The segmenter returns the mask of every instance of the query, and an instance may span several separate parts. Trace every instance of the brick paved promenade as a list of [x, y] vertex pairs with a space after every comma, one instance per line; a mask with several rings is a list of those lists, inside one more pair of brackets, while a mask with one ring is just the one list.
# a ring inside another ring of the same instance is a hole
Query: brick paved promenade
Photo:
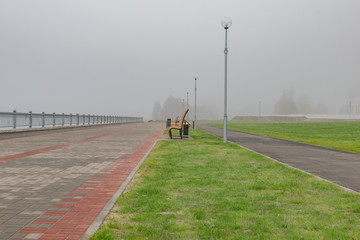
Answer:
[[152, 146], [163, 130], [163, 124], [153, 123], [134, 123], [132, 124], [125, 124], [78, 129], [34, 132], [21, 134], [0, 135], [0, 240], [11, 239], [46, 239], [50, 240], [65, 239], [81, 239], [92, 223]]

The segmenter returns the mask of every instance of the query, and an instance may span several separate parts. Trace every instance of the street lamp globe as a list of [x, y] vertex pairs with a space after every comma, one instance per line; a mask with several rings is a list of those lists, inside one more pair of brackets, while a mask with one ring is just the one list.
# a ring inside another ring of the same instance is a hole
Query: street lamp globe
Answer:
[[226, 29], [230, 28], [232, 24], [232, 20], [230, 18], [226, 17], [221, 21], [221, 23], [222, 27]]

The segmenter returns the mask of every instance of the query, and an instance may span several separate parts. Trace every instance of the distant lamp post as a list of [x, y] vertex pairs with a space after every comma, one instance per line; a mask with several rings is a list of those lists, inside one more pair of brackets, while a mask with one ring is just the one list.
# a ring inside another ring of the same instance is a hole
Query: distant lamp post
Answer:
[[189, 91], [187, 91], [187, 109], [189, 109]]
[[352, 110], [351, 101], [349, 101], [349, 118], [351, 121], [352, 116], [351, 118]]
[[197, 81], [198, 77], [194, 77], [195, 81], [195, 114], [194, 125], [194, 129], [198, 128], [197, 127]]
[[232, 21], [231, 19], [226, 17], [221, 22], [222, 27], [225, 29], [225, 47], [224, 51], [225, 57], [225, 62], [224, 81], [224, 115], [223, 126], [224, 124], [223, 131], [224, 129], [223, 138], [223, 142], [226, 143], [227, 141], [227, 98], [227, 56], [228, 52], [227, 43], [227, 30], [231, 27], [232, 23]]
[[259, 101], [259, 117], [261, 117], [261, 101]]

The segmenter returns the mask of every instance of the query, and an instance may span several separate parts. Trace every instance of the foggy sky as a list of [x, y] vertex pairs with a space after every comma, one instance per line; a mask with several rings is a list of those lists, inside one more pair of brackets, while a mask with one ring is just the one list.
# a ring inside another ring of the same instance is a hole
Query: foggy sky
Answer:
[[198, 105], [213, 105], [221, 115], [223, 111], [224, 57], [224, 30], [220, 24], [223, 17], [231, 17], [233, 24], [229, 30], [228, 81], [228, 113], [230, 117], [237, 115], [257, 114], [259, 100], [262, 104], [263, 114], [272, 113], [275, 103], [284, 91], [293, 90], [298, 97], [306, 96], [312, 104], [324, 103], [335, 113], [352, 98], [360, 95], [360, 1], [356, 0], [216, 0], [101, 0], [40, 0], [0, 0], [0, 111], [22, 111], [125, 115], [150, 117], [156, 101], [163, 103], [169, 95], [186, 99], [186, 91], [190, 91], [190, 103], [194, 102], [194, 76], [198, 76]]

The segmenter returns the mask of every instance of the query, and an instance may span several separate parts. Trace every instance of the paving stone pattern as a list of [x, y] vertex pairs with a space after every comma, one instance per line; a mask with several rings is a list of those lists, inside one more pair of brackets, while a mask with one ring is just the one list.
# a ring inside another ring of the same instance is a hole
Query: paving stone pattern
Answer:
[[80, 239], [84, 233], [99, 213], [161, 133], [163, 129], [163, 124], [151, 123], [133, 123], [72, 130], [63, 130], [54, 132], [30, 135], [0, 139], [0, 240], [11, 239]]

